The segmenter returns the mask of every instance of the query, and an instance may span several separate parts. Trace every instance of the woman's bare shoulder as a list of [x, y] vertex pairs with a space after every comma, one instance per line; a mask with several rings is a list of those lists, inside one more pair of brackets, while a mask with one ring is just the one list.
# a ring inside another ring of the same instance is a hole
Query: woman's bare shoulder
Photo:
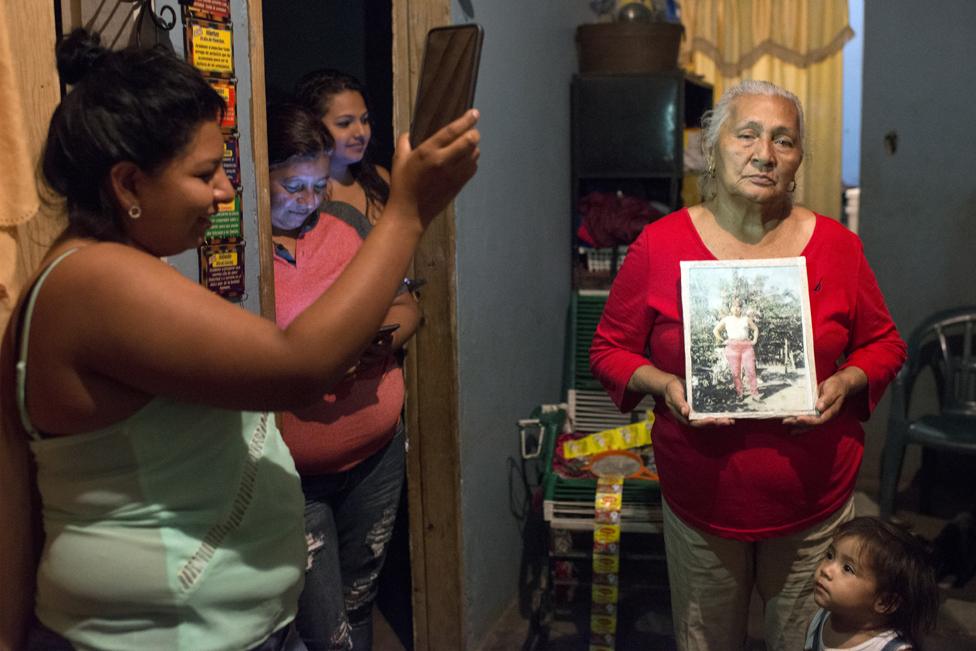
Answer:
[[[104, 328], [104, 321], [138, 323], [143, 327], [162, 327], [160, 321], [177, 315], [176, 305], [189, 310], [223, 313], [224, 302], [201, 285], [187, 278], [164, 260], [122, 243], [80, 243], [74, 253], [64, 258], [48, 276], [38, 296], [35, 310], [42, 331], [46, 324], [62, 331], [69, 329], [79, 337], [100, 337], [110, 329]], [[69, 242], [54, 248], [48, 258], [73, 247]]]
[[96, 292], [119, 290], [131, 290], [133, 285], [156, 287], [157, 283], [173, 283], [194, 285], [163, 260], [126, 244], [110, 242], [90, 242], [70, 240], [53, 248], [46, 257], [42, 268], [62, 253], [75, 248], [74, 253], [63, 260], [45, 282], [45, 292], [74, 291], [82, 290], [89, 295]]

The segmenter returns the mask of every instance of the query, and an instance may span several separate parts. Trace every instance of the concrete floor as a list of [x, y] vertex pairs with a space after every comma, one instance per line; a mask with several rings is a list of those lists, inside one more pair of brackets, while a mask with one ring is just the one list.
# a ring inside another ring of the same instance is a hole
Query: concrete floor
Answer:
[[[586, 651], [588, 644], [578, 625], [571, 621], [552, 621], [548, 641], [544, 646], [533, 641], [528, 620], [521, 614], [517, 603], [511, 606], [476, 651], [533, 651], [539, 649], [550, 651]], [[976, 651], [976, 578], [960, 589], [942, 588], [943, 600], [936, 629], [926, 642], [926, 651]], [[618, 640], [618, 651], [634, 650], [667, 651], [674, 648], [673, 641], [669, 634], [670, 618], [666, 605], [656, 608], [651, 606], [639, 617], [631, 620], [634, 631], [629, 636], [630, 642], [621, 644]], [[914, 531], [929, 539], [934, 538], [944, 525], [946, 520], [920, 514], [911, 510], [911, 499], [902, 498], [899, 503], [909, 508], [898, 512], [897, 516], [912, 527]], [[750, 651], [760, 651], [766, 648], [762, 640], [758, 600], [755, 600], [750, 625]], [[857, 513], [861, 515], [877, 515], [878, 509], [873, 497], [877, 492], [858, 491], [855, 496]]]
[[[588, 623], [588, 612], [578, 613], [577, 621], [555, 620], [550, 623], [548, 643], [541, 645], [536, 635], [530, 635], [528, 612], [532, 609], [515, 601], [503, 614], [489, 633], [473, 651], [586, 651], [588, 643], [584, 633]], [[961, 588], [942, 587], [943, 597], [936, 630], [926, 641], [925, 651], [976, 651], [976, 577]], [[628, 618], [629, 642], [618, 642], [618, 651], [638, 650], [669, 651], [675, 647], [670, 636], [671, 624], [665, 592], [660, 590], [656, 594], [642, 595]], [[919, 513], [916, 481], [911, 481], [899, 495], [897, 517], [926, 539], [932, 540], [946, 523], [946, 517], [936, 517]], [[872, 467], [863, 469], [855, 497], [856, 512], [860, 515], [878, 515], [876, 500], [877, 483], [864, 478], [877, 477], [877, 469]], [[406, 651], [404, 646], [377, 608], [374, 612], [374, 651]], [[966, 499], [972, 509], [972, 492], [956, 488], [954, 494], [964, 497], [951, 498], [946, 495], [936, 495], [935, 503], [943, 516], [960, 511]], [[751, 640], [749, 651], [763, 651], [759, 602], [755, 600], [750, 625]], [[964, 477], [965, 469], [946, 466], [946, 473]], [[870, 456], [866, 455], [866, 461], [880, 457], [878, 450], [871, 450]], [[433, 649], [417, 651], [443, 651]]]

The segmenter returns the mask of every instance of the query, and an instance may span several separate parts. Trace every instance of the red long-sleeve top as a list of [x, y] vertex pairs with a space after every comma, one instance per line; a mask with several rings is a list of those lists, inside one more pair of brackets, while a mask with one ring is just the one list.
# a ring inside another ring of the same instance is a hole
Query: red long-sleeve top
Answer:
[[[845, 366], [857, 366], [868, 376], [868, 390], [847, 400], [839, 414], [828, 423], [795, 435], [778, 420], [739, 420], [733, 426], [695, 429], [678, 424], [661, 400], [655, 409], [656, 419], [652, 436], [662, 492], [670, 508], [686, 523], [714, 535], [741, 540], [758, 540], [800, 531], [826, 518], [851, 496], [862, 458], [864, 433], [859, 421], [866, 420], [906, 358], [906, 346], [894, 326], [858, 237], [833, 220], [817, 214], [815, 229], [802, 254], [806, 259], [817, 379], [821, 382]], [[713, 260], [685, 208], [648, 225], [630, 248], [612, 288], [589, 354], [592, 369], [621, 411], [632, 410], [642, 396], [627, 390], [627, 383], [638, 367], [648, 364], [685, 378], [679, 261], [686, 260]]]

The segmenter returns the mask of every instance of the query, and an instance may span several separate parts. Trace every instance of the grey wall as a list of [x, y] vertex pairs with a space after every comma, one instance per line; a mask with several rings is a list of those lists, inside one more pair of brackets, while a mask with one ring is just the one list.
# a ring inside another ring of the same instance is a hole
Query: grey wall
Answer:
[[565, 322], [570, 292], [569, 81], [576, 69], [575, 26], [592, 18], [586, 2], [503, 0], [454, 2], [452, 7], [456, 23], [471, 21], [463, 6], [473, 7], [473, 20], [484, 26], [485, 38], [476, 98], [481, 114], [482, 151], [478, 174], [459, 196], [456, 206], [463, 544], [468, 648], [482, 636], [516, 594], [521, 547], [519, 520], [509, 511], [510, 486], [521, 496], [518, 481], [510, 476], [508, 459], [519, 459], [516, 419], [527, 417], [534, 405], [560, 401]]
[[[865, 1], [860, 231], [869, 258], [899, 329], [905, 338], [920, 321], [936, 310], [976, 302], [976, 268], [973, 251], [976, 234], [976, 140], [972, 134], [976, 118], [976, 71], [971, 64], [976, 58], [976, 4], [968, 0], [946, 0], [931, 5], [910, 0]], [[880, 409], [871, 421], [862, 478], [868, 483], [877, 481], [878, 457], [883, 440], [885, 413]], [[895, 154], [885, 152], [884, 135], [896, 131], [899, 142]]]

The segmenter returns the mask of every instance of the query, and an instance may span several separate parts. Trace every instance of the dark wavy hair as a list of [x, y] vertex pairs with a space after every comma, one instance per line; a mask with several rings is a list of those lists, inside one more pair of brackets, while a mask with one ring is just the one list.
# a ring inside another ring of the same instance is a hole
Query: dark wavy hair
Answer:
[[850, 537], [856, 542], [860, 561], [868, 566], [875, 577], [877, 595], [888, 610], [887, 625], [909, 641], [915, 649], [920, 650], [923, 634], [932, 630], [935, 625], [939, 604], [939, 594], [932, 560], [925, 544], [906, 530], [874, 517], [857, 517], [839, 526], [834, 535], [835, 542]]
[[219, 119], [225, 110], [225, 102], [196, 69], [165, 48], [144, 49], [132, 47], [116, 51], [101, 47], [99, 34], [76, 28], [56, 46], [57, 66], [62, 82], [73, 86], [52, 114], [40, 166], [42, 179], [49, 188], [66, 199], [68, 214], [68, 233], [102, 240], [123, 241], [122, 218], [108, 187], [107, 178], [112, 167], [118, 162], [130, 161], [149, 174], [156, 172], [183, 152], [202, 123]]
[[268, 108], [268, 139], [269, 163], [271, 167], [283, 164], [293, 159], [302, 160], [316, 159], [322, 153], [331, 154], [334, 148], [333, 138], [319, 118], [304, 105], [290, 99], [286, 99], [272, 102]]
[[[336, 94], [346, 91], [358, 92], [362, 96], [368, 111], [371, 103], [364, 84], [354, 77], [334, 69], [325, 68], [312, 71], [302, 76], [296, 84], [295, 94], [299, 101], [306, 105], [321, 119], [328, 111], [332, 99]], [[372, 159], [373, 142], [371, 138], [361, 161], [349, 167], [352, 177], [364, 188], [367, 200], [367, 214], [372, 203], [384, 204], [388, 201], [390, 188], [387, 182], [380, 176]]]

